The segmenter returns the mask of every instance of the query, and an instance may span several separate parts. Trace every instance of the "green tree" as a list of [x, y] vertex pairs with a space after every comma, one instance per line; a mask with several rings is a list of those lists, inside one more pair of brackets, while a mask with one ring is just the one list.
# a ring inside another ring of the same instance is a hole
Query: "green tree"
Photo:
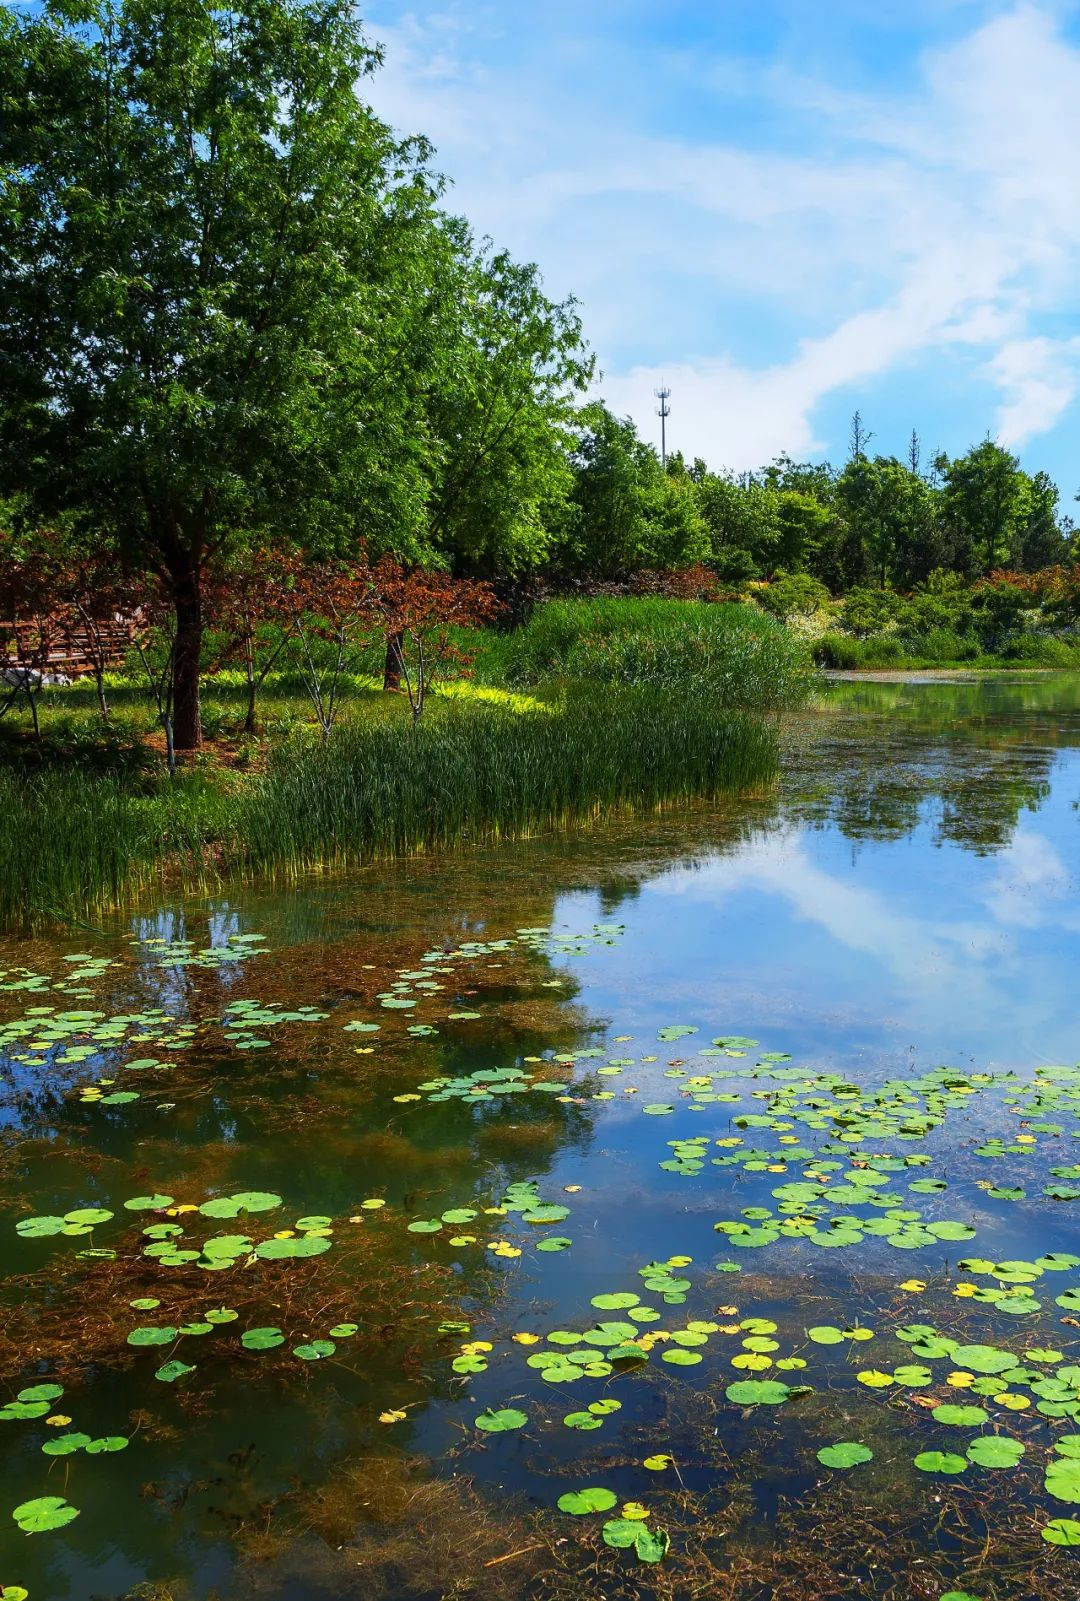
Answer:
[[785, 488], [778, 496], [778, 518], [780, 534], [776, 553], [777, 565], [788, 571], [809, 571], [817, 575], [827, 571], [832, 582], [839, 583], [834, 563], [827, 559], [830, 536], [834, 533], [835, 522], [832, 510], [811, 492]]
[[942, 519], [948, 542], [949, 567], [965, 576], [986, 575], [1009, 559], [1024, 506], [1024, 478], [1016, 458], [989, 438], [954, 460], [942, 455], [934, 464], [942, 479]]
[[1023, 504], [1018, 520], [1014, 558], [1021, 571], [1033, 572], [1065, 562], [1068, 558], [1068, 545], [1058, 521], [1059, 490], [1047, 473], [1041, 471], [1031, 476], [1024, 474]]
[[158, 573], [176, 613], [175, 730], [180, 749], [200, 743], [199, 669], [206, 562], [256, 538], [331, 549], [366, 536], [375, 546], [423, 544], [430, 463], [423, 380], [433, 361], [426, 302], [427, 256], [440, 238], [436, 185], [425, 173], [423, 144], [401, 144], [357, 97], [356, 84], [378, 64], [348, 6], [338, 0], [257, 0], [236, 10], [194, 0], [47, 0], [31, 14], [0, 13], [0, 165], [6, 176], [0, 227], [0, 486], [22, 490], [44, 518], [80, 507], [99, 535]]
[[779, 498], [776, 491], [748, 475], [740, 480], [733, 475], [704, 473], [698, 476], [700, 507], [709, 531], [710, 561], [721, 575], [734, 581], [762, 576], [775, 567], [781, 536]]
[[592, 578], [614, 580], [641, 569], [671, 569], [701, 560], [709, 551], [708, 531], [698, 503], [698, 485], [675, 457], [670, 472], [665, 472], [654, 449], [638, 439], [633, 420], [617, 418], [601, 404], [595, 402], [581, 411], [579, 437], [572, 457], [575, 479], [570, 516], [559, 554], [560, 565]]
[[429, 520], [431, 544], [458, 569], [490, 577], [497, 572], [515, 573], [541, 564], [565, 515], [575, 479], [570, 459], [576, 422], [575, 396], [586, 388], [593, 372], [573, 300], [555, 304], [544, 295], [536, 266], [521, 265], [485, 246], [468, 257], [457, 298], [458, 328], [447, 331], [445, 372], [428, 401], [431, 426], [437, 445]]

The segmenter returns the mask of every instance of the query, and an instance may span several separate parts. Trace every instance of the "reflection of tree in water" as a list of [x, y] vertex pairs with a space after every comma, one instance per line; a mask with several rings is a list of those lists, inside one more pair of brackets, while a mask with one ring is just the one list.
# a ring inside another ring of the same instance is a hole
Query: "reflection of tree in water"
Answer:
[[979, 681], [971, 684], [845, 683], [833, 687], [828, 709], [794, 723], [789, 732], [780, 791], [780, 815], [822, 827], [835, 827], [850, 840], [896, 840], [909, 834], [921, 823], [933, 821], [937, 843], [950, 843], [980, 854], [1007, 848], [1023, 811], [1037, 811], [1048, 795], [1057, 751], [1080, 745], [1080, 683], [1057, 680], [1014, 683]]

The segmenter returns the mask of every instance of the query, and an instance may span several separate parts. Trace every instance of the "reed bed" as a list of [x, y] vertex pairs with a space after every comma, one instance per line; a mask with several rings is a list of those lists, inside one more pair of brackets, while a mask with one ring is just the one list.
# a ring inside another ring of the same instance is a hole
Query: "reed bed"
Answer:
[[281, 753], [251, 792], [245, 818], [245, 845], [249, 864], [261, 868], [361, 861], [483, 839], [518, 838], [616, 812], [647, 810], [692, 796], [709, 796], [761, 782], [775, 771], [775, 737], [766, 724], [738, 714], [717, 713], [703, 697], [628, 690], [577, 696], [556, 710], [525, 715], [495, 706], [445, 707], [439, 717], [406, 730], [384, 726], [344, 728], [323, 750]]
[[557, 678], [592, 684], [663, 687], [706, 691], [715, 707], [760, 711], [785, 708], [806, 698], [814, 681], [807, 647], [781, 623], [753, 605], [701, 603], [667, 598], [603, 598], [551, 601], [538, 608], [525, 626], [501, 638], [491, 638], [478, 666], [485, 678], [523, 688]]
[[765, 782], [776, 769], [775, 735], [766, 722], [741, 713], [718, 712], [704, 695], [651, 690], [578, 692], [556, 705], [526, 712], [498, 704], [439, 702], [415, 727], [398, 718], [344, 723], [325, 746], [299, 736], [272, 750], [265, 771], [229, 780], [204, 768], [134, 788], [128, 779], [61, 768], [26, 773], [0, 772], [0, 922], [9, 927], [78, 921], [161, 888], [200, 888], [229, 872], [287, 873], [324, 864], [351, 864], [491, 838], [518, 838], [619, 812], [646, 811], [690, 797], [716, 795]]

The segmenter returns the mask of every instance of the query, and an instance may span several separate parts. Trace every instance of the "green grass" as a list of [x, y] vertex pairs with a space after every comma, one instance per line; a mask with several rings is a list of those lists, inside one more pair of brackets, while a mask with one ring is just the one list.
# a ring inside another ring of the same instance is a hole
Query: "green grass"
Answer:
[[199, 887], [232, 872], [288, 872], [320, 864], [345, 864], [490, 838], [515, 838], [613, 813], [648, 810], [692, 796], [710, 796], [767, 780], [775, 769], [775, 738], [767, 723], [740, 713], [719, 713], [704, 695], [651, 690], [600, 688], [539, 710], [449, 698], [433, 705], [418, 726], [411, 726], [399, 702], [392, 702], [382, 716], [345, 721], [325, 747], [307, 729], [288, 735], [272, 750], [266, 770], [244, 774], [195, 765], [172, 783], [158, 776], [100, 773], [55, 764], [27, 773], [0, 769], [0, 924], [23, 927], [91, 918], [95, 912], [161, 889]]
[[559, 679], [598, 684], [702, 688], [719, 707], [761, 711], [789, 706], [806, 697], [813, 679], [807, 648], [780, 623], [753, 606], [656, 599], [554, 600], [539, 607], [525, 626], [506, 636], [487, 635], [476, 671], [482, 681], [523, 688]]
[[244, 824], [247, 860], [262, 868], [362, 861], [372, 857], [409, 853], [470, 840], [519, 837], [621, 811], [641, 811], [692, 796], [712, 795], [764, 780], [775, 770], [775, 737], [763, 723], [739, 714], [717, 714], [703, 697], [637, 689], [578, 694], [555, 710], [525, 715], [490, 706], [446, 709], [412, 729], [351, 725], [322, 750], [280, 751], [250, 793]]
[[76, 918], [167, 888], [200, 887], [230, 872], [286, 872], [325, 863], [351, 863], [490, 838], [511, 838], [759, 783], [772, 772], [776, 743], [764, 715], [805, 699], [814, 678], [807, 651], [781, 624], [752, 608], [653, 599], [549, 602], [515, 633], [460, 636], [477, 658], [476, 678], [446, 684], [414, 728], [402, 697], [382, 695], [379, 678], [357, 674], [345, 683], [341, 722], [325, 747], [316, 736], [301, 684], [288, 673], [274, 674], [259, 696], [260, 738], [241, 734], [246, 695], [241, 674], [223, 673], [204, 679], [204, 725], [210, 744], [170, 782], [162, 773], [162, 753], [147, 742], [155, 720], [138, 685], [119, 676], [110, 682], [111, 722], [100, 722], [91, 684], [51, 690], [41, 697], [41, 741], [29, 740], [27, 714], [12, 713], [0, 723], [0, 924], [24, 926]]
[[814, 661], [826, 668], [851, 670], [949, 668], [968, 668], [982, 670], [1030, 667], [1080, 669], [1080, 645], [1046, 634], [1032, 632], [1015, 635], [997, 653], [987, 653], [974, 636], [939, 628], [921, 636], [880, 635], [861, 640], [845, 634], [825, 634], [814, 642]]

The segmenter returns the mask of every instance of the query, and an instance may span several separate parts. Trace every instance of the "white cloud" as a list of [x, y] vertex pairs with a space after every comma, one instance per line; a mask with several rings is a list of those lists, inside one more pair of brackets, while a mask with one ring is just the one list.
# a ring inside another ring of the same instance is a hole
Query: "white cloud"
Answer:
[[993, 988], [991, 972], [1013, 950], [1009, 938], [967, 918], [916, 917], [891, 898], [851, 877], [828, 872], [815, 861], [798, 829], [790, 829], [754, 838], [735, 855], [697, 864], [691, 869], [674, 868], [647, 886], [646, 894], [686, 897], [718, 905], [726, 898], [749, 889], [776, 895], [792, 912], [842, 947], [875, 959], [909, 996], [939, 995], [963, 987], [969, 1005], [989, 1002]]
[[1054, 342], [1042, 336], [1008, 341], [1001, 346], [990, 364], [990, 371], [1003, 397], [995, 419], [995, 433], [1003, 445], [1015, 449], [1050, 428], [1063, 416], [1080, 388], [1080, 339]]
[[[857, 93], [777, 67], [738, 62], [743, 94], [732, 97], [732, 61], [714, 56], [665, 63], [704, 106], [694, 137], [650, 134], [630, 92], [608, 95], [595, 60], [593, 102], [576, 93], [574, 44], [552, 23], [552, 60], [524, 58], [504, 72], [488, 64], [492, 41], [510, 27], [505, 15], [448, 2], [442, 10], [372, 27], [388, 44], [388, 65], [373, 87], [376, 106], [400, 127], [430, 131], [456, 181], [455, 205], [518, 253], [540, 260], [553, 293], [577, 292], [605, 374], [602, 389], [616, 410], [634, 415], [646, 437], [657, 437], [651, 392], [663, 376], [676, 390], [679, 447], [735, 468], [754, 466], [784, 448], [800, 455], [820, 447], [816, 420], [824, 400], [877, 378], [963, 346], [981, 355], [987, 410], [966, 422], [977, 436], [991, 419], [1005, 442], [1020, 446], [1058, 422], [1077, 395], [1078, 345], [1039, 325], [1071, 302], [1080, 262], [1076, 151], [1080, 146], [1080, 50], [1065, 37], [1061, 4], [1019, 4], [921, 58], [913, 85], [901, 94]], [[673, 360], [664, 366], [633, 351], [657, 350], [659, 326], [667, 326]], [[738, 108], [749, 103], [757, 112], [756, 134], [738, 137]]]
[[1074, 931], [1078, 925], [1075, 911], [1061, 906], [1075, 893], [1075, 881], [1055, 848], [1044, 835], [1031, 832], [1017, 832], [1007, 849], [998, 858], [998, 868], [986, 891], [986, 905], [999, 924], [1035, 930], [1051, 921], [1056, 925]]

